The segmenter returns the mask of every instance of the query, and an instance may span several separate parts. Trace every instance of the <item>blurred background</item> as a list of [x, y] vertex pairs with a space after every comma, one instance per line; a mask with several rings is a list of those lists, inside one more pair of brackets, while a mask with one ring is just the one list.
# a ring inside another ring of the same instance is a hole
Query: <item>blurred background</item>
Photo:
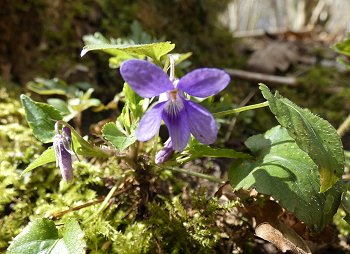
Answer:
[[[16, 88], [23, 92], [31, 88], [31, 82], [40, 78], [47, 80], [57, 78], [69, 85], [79, 83], [80, 88], [93, 88], [95, 97], [105, 104], [112, 101], [115, 94], [121, 91], [123, 82], [120, 78], [116, 66], [108, 62], [108, 54], [92, 52], [81, 58], [80, 53], [85, 43], [108, 42], [127, 44], [134, 44], [168, 40], [176, 44], [175, 52], [182, 53], [192, 52], [192, 55], [182, 68], [185, 72], [200, 66], [224, 68], [232, 75], [232, 84], [223, 96], [223, 109], [263, 101], [257, 88], [260, 81], [278, 90], [301, 106], [310, 108], [314, 112], [327, 119], [336, 127], [342, 123], [350, 111], [349, 74], [345, 65], [339, 62], [339, 56], [330, 46], [346, 38], [350, 25], [350, 1], [344, 0], [224, 0], [220, 1], [208, 0], [177, 0], [167, 1], [145, 0], [81, 0], [77, 1], [43, 0], [0, 0], [0, 66], [1, 86]], [[242, 137], [266, 130], [266, 122], [273, 126], [273, 120], [265, 120], [270, 117], [263, 109], [256, 112], [243, 114], [239, 118], [243, 123], [233, 127], [238, 128], [237, 133], [245, 133]], [[242, 135], [230, 139], [233, 128], [231, 123], [222, 123], [231, 126], [225, 139], [234, 146], [241, 142]], [[108, 112], [94, 121], [99, 121], [112, 113]], [[90, 110], [83, 113], [89, 118]], [[245, 125], [255, 122], [248, 129]]]
[[[311, 38], [329, 45], [344, 38], [349, 28], [350, 20], [350, 2], [346, 0], [287, 0], [283, 1], [273, 0], [225, 0], [221, 1], [207, 0], [182, 0], [164, 1], [148, 0], [144, 1], [130, 0], [81, 0], [77, 1], [45, 0], [0, 0], [0, 7], [0, 61], [1, 75], [4, 80], [23, 84], [38, 75], [49, 77], [58, 76], [62, 78], [71, 78], [80, 71], [85, 72], [86, 76], [79, 75], [80, 79], [95, 79], [94, 82], [101, 81], [103, 74], [99, 73], [99, 67], [104, 68], [96, 55], [80, 58], [79, 54], [83, 44], [83, 36], [99, 32], [108, 38], [124, 38], [134, 36], [142, 41], [142, 33], [146, 33], [157, 40], [169, 40], [177, 44], [177, 52], [193, 52], [191, 61], [196, 65], [206, 65], [222, 67], [244, 66], [244, 57], [249, 56], [245, 50], [245, 38], [262, 39], [258, 36], [279, 36], [295, 34], [296, 39]], [[132, 30], [135, 21], [138, 25], [137, 29]], [[146, 42], [149, 38], [143, 37]]]

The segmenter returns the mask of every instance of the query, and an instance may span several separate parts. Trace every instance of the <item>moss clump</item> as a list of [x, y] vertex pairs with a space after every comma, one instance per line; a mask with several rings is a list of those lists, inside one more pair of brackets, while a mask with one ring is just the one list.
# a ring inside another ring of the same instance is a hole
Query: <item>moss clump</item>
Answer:
[[336, 225], [339, 232], [342, 237], [348, 237], [350, 234], [350, 224], [346, 221], [344, 219], [345, 215], [346, 217], [346, 213], [343, 209], [339, 208], [333, 219], [334, 224]]

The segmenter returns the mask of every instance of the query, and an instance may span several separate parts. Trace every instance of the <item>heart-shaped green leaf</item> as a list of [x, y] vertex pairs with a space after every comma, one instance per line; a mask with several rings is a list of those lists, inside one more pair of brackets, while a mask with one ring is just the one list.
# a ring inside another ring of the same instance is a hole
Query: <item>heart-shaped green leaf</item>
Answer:
[[79, 223], [75, 220], [73, 219], [69, 219], [66, 224], [63, 232], [63, 236], [62, 240], [68, 251], [68, 253], [73, 254], [83, 254], [85, 253], [86, 243], [84, 240], [84, 233], [80, 227]]
[[331, 221], [340, 203], [342, 188], [339, 182], [327, 191], [319, 194], [320, 183], [319, 180], [319, 173], [316, 165], [306, 152], [300, 149], [296, 143], [289, 135], [286, 129], [278, 126], [268, 131], [263, 135], [257, 135], [250, 138], [246, 141], [246, 145], [253, 153], [257, 159], [250, 161], [244, 161], [235, 165], [230, 169], [229, 176], [230, 182], [235, 190], [241, 189], [250, 189], [254, 188], [260, 193], [270, 195], [280, 202], [281, 206], [294, 213], [296, 217], [305, 222], [312, 230], [320, 230]]
[[133, 129], [131, 134], [127, 136], [122, 132], [120, 131], [115, 123], [110, 122], [104, 125], [102, 131], [104, 137], [110, 142], [118, 149], [122, 151], [124, 150], [131, 145], [136, 142], [136, 138], [135, 129], [134, 131]]
[[84, 254], [85, 252], [86, 244], [83, 238], [84, 234], [76, 220], [69, 220], [66, 224], [63, 233], [63, 238], [59, 238], [59, 233], [53, 221], [44, 218], [42, 219], [38, 219], [32, 222], [19, 234], [13, 240], [7, 251], [7, 254], [36, 254], [40, 253], [47, 254]]
[[43, 143], [47, 143], [52, 142], [54, 135], [55, 135], [54, 130], [54, 125], [57, 120], [62, 120], [62, 116], [59, 111], [52, 106], [48, 104], [44, 103], [36, 102], [32, 100], [28, 97], [23, 94], [20, 96], [22, 104], [24, 108], [27, 121], [30, 127], [33, 131], [34, 136]]
[[323, 192], [327, 190], [341, 178], [344, 170], [344, 155], [342, 143], [339, 136], [333, 126], [325, 120], [313, 114], [309, 111], [298, 106], [289, 100], [276, 93], [274, 96], [267, 87], [261, 83], [260, 88], [264, 97], [268, 100], [270, 109], [280, 124], [287, 129], [288, 133], [295, 141], [300, 148], [308, 154], [313, 161], [317, 164], [320, 175], [320, 183], [321, 181], [320, 191]]

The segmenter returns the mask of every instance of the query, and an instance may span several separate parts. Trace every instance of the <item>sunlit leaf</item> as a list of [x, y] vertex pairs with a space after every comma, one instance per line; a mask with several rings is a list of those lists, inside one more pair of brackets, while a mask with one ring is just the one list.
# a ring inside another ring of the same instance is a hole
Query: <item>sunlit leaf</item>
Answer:
[[20, 98], [25, 111], [26, 118], [29, 125], [33, 131], [34, 136], [39, 140], [44, 143], [52, 142], [54, 135], [55, 135], [54, 130], [54, 125], [57, 120], [62, 120], [62, 116], [60, 112], [52, 106], [48, 104], [44, 103], [36, 102], [32, 100], [28, 97], [26, 95], [22, 94]]
[[108, 53], [115, 55], [118, 55], [120, 51], [130, 54], [141, 55], [147, 56], [159, 61], [162, 56], [167, 54], [175, 48], [175, 45], [170, 42], [160, 42], [158, 43], [145, 44], [131, 45], [124, 45], [102, 44], [94, 44], [86, 45], [81, 52], [81, 56], [84, 56], [88, 52], [94, 50], [108, 50]]
[[79, 134], [74, 128], [71, 128], [72, 137], [73, 147], [74, 151], [79, 155], [81, 155], [90, 157], [106, 157], [109, 155], [108, 154], [99, 148], [90, 143], [82, 137]]
[[339, 136], [333, 126], [325, 120], [313, 114], [308, 110], [302, 108], [277, 93], [274, 96], [265, 85], [261, 84], [260, 88], [264, 97], [268, 100], [270, 109], [280, 124], [287, 129], [288, 133], [296, 142], [298, 146], [310, 156], [317, 165], [320, 173], [320, 180], [321, 184], [320, 191], [322, 192], [327, 190], [341, 178], [344, 170], [344, 155], [342, 143]]
[[7, 251], [8, 254], [36, 254], [40, 253], [55, 254], [84, 254], [85, 253], [86, 244], [83, 238], [84, 234], [79, 225], [75, 220], [71, 220], [66, 223], [63, 233], [63, 238], [59, 237], [58, 231], [53, 221], [44, 218], [42, 219], [38, 219], [32, 222], [18, 235], [13, 240]]
[[110, 142], [118, 149], [122, 151], [129, 147], [131, 145], [136, 142], [136, 138], [135, 131], [134, 129], [131, 134], [127, 136], [122, 132], [119, 130], [115, 123], [110, 122], [104, 125], [102, 131], [104, 137]]
[[239, 152], [233, 149], [223, 148], [213, 148], [207, 145], [202, 144], [200, 143], [195, 139], [191, 139], [190, 143], [189, 144], [182, 153], [178, 156], [177, 160], [180, 164], [181, 163], [198, 158], [203, 157], [220, 158], [218, 157], [225, 158], [235, 158], [246, 159], [251, 158], [251, 155], [241, 152]]
[[56, 160], [56, 159], [53, 147], [51, 146], [46, 150], [36, 159], [23, 171], [21, 175], [25, 174], [40, 166], [44, 165], [48, 163], [55, 162]]
[[27, 87], [31, 90], [39, 94], [44, 95], [51, 95], [55, 94], [60, 95], [66, 95], [70, 93], [72, 94], [76, 92], [77, 88], [73, 86], [68, 86], [65, 81], [62, 80], [57, 78], [49, 79], [39, 78], [35, 78], [35, 80], [27, 83]]
[[61, 112], [61, 114], [66, 115], [70, 114], [71, 113], [67, 105], [66, 101], [63, 100], [58, 98], [49, 98], [47, 101], [47, 102]]
[[230, 183], [235, 190], [242, 189], [255, 189], [260, 193], [271, 195], [274, 199], [278, 200], [281, 206], [294, 213], [296, 217], [303, 221], [313, 230], [320, 230], [331, 221], [339, 206], [342, 189], [340, 181], [328, 190], [322, 193], [319, 192], [320, 186], [318, 167], [308, 155], [308, 154], [299, 148], [294, 139], [290, 137], [286, 129], [278, 126], [266, 132], [264, 135], [256, 135], [250, 138], [246, 141], [246, 145], [253, 153], [256, 156], [254, 160], [246, 160], [236, 164], [230, 169], [229, 174]]
[[143, 113], [142, 106], [142, 97], [141, 97], [132, 90], [130, 86], [125, 83], [123, 88], [123, 92], [125, 97], [126, 102], [125, 107], [128, 107], [131, 112], [132, 116], [134, 121], [136, 121], [140, 118]]
[[350, 56], [350, 37], [349, 37], [344, 40], [333, 45], [332, 48], [337, 52], [344, 55], [349, 56]]
[[62, 240], [63, 244], [66, 248], [70, 254], [83, 254], [85, 253], [86, 243], [83, 237], [84, 237], [84, 233], [81, 228], [79, 224], [76, 220], [70, 219], [66, 224], [63, 233], [63, 238]]

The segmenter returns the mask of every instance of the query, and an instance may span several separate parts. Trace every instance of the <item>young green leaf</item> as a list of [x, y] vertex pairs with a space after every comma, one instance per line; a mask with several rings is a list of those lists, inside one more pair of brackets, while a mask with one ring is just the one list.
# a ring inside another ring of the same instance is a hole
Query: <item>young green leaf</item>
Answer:
[[84, 56], [88, 52], [94, 50], [102, 50], [106, 51], [111, 54], [116, 56], [119, 55], [119, 52], [144, 56], [147, 56], [158, 61], [159, 61], [162, 56], [167, 54], [175, 48], [175, 44], [170, 43], [172, 42], [166, 41], [168, 42], [163, 42], [147, 44], [129, 45], [107, 44], [90, 44], [85, 46], [81, 52], [81, 56]]
[[321, 181], [320, 191], [323, 192], [332, 187], [342, 176], [344, 169], [344, 155], [342, 143], [339, 136], [336, 131], [329, 122], [313, 114], [309, 111], [298, 106], [289, 100], [276, 93], [274, 96], [267, 87], [261, 83], [260, 88], [264, 97], [268, 100], [270, 109], [280, 124], [287, 129], [288, 133], [302, 150], [306, 152], [317, 165], [320, 173], [320, 183]]
[[126, 103], [124, 107], [128, 107], [130, 110], [134, 121], [136, 121], [141, 117], [143, 113], [142, 106], [142, 97], [141, 97], [133, 91], [129, 85], [125, 83], [123, 88], [123, 92], [125, 97]]
[[48, 163], [55, 162], [56, 160], [56, 159], [53, 147], [51, 146], [46, 150], [25, 169], [21, 174], [21, 176], [27, 173], [40, 166], [44, 165]]
[[59, 238], [58, 231], [55, 226], [54, 222], [47, 219], [37, 219], [29, 224], [21, 233], [14, 238], [7, 251], [8, 254], [24, 254], [22, 253], [30, 254], [45, 253], [49, 253], [52, 248], [57, 242]]
[[81, 228], [79, 224], [76, 220], [72, 219], [68, 220], [65, 226], [65, 228], [63, 232], [63, 237], [62, 241], [64, 245], [68, 251], [68, 253], [77, 254], [83, 254], [85, 253], [86, 243], [83, 238], [84, 237], [84, 233]]
[[333, 45], [332, 48], [333, 49], [337, 52], [344, 55], [349, 56], [350, 56], [350, 37], [349, 37], [344, 40]]
[[129, 147], [131, 145], [136, 142], [136, 139], [135, 130], [132, 130], [131, 134], [127, 136], [119, 130], [116, 124], [111, 122], [104, 125], [102, 131], [104, 138], [105, 138], [110, 142], [118, 149], [122, 151]]
[[62, 116], [59, 111], [52, 106], [48, 104], [44, 103], [36, 102], [32, 100], [28, 97], [23, 94], [20, 96], [23, 107], [24, 107], [27, 121], [30, 127], [33, 131], [34, 136], [39, 140], [44, 143], [52, 142], [54, 135], [55, 135], [54, 130], [54, 125], [57, 120], [62, 120]]
[[317, 166], [308, 155], [308, 154], [299, 148], [296, 143], [289, 135], [286, 129], [278, 126], [268, 131], [263, 135], [256, 135], [249, 138], [246, 142], [247, 147], [252, 151], [256, 158], [255, 160], [247, 161], [243, 161], [235, 165], [230, 169], [229, 174], [230, 183], [235, 190], [242, 189], [250, 189], [254, 188], [260, 193], [270, 195], [280, 202], [281, 206], [294, 213], [296, 217], [303, 221], [313, 230], [320, 230], [331, 221], [340, 203], [341, 194], [342, 190], [340, 181], [324, 193], [319, 193], [320, 184]]
[[77, 90], [76, 88], [72, 86], [68, 86], [66, 82], [60, 79], [56, 78], [52, 79], [36, 78], [34, 79], [36, 80], [28, 82], [27, 85], [28, 89], [42, 95], [66, 95], [69, 93], [73, 93]]
[[73, 147], [77, 154], [85, 156], [100, 157], [107, 157], [108, 155], [107, 153], [102, 150], [98, 147], [97, 147], [92, 144], [91, 144], [79, 135], [75, 129], [71, 127]]
[[179, 163], [183, 163], [192, 160], [196, 158], [205, 157], [217, 158], [219, 157], [226, 158], [243, 159], [247, 159], [251, 158], [251, 155], [241, 152], [235, 151], [234, 149], [220, 148], [213, 148], [207, 145], [202, 144], [197, 141], [197, 140], [193, 138], [183, 152], [178, 156], [177, 160]]
[[61, 99], [57, 98], [50, 98], [47, 100], [48, 104], [49, 104], [61, 112], [61, 114], [65, 116], [71, 113], [68, 107], [67, 102]]
[[47, 253], [76, 254], [85, 254], [86, 243], [83, 239], [83, 233], [79, 225], [75, 220], [71, 220], [66, 223], [62, 238], [59, 237], [58, 231], [53, 221], [44, 218], [42, 219], [38, 219], [32, 222], [18, 235], [13, 240], [7, 251], [8, 254], [28, 254]]
[[131, 59], [140, 58], [140, 59], [144, 58], [142, 56], [138, 56], [129, 54], [122, 51], [120, 51], [117, 55], [109, 58], [109, 67], [114, 69], [119, 68], [124, 61]]

